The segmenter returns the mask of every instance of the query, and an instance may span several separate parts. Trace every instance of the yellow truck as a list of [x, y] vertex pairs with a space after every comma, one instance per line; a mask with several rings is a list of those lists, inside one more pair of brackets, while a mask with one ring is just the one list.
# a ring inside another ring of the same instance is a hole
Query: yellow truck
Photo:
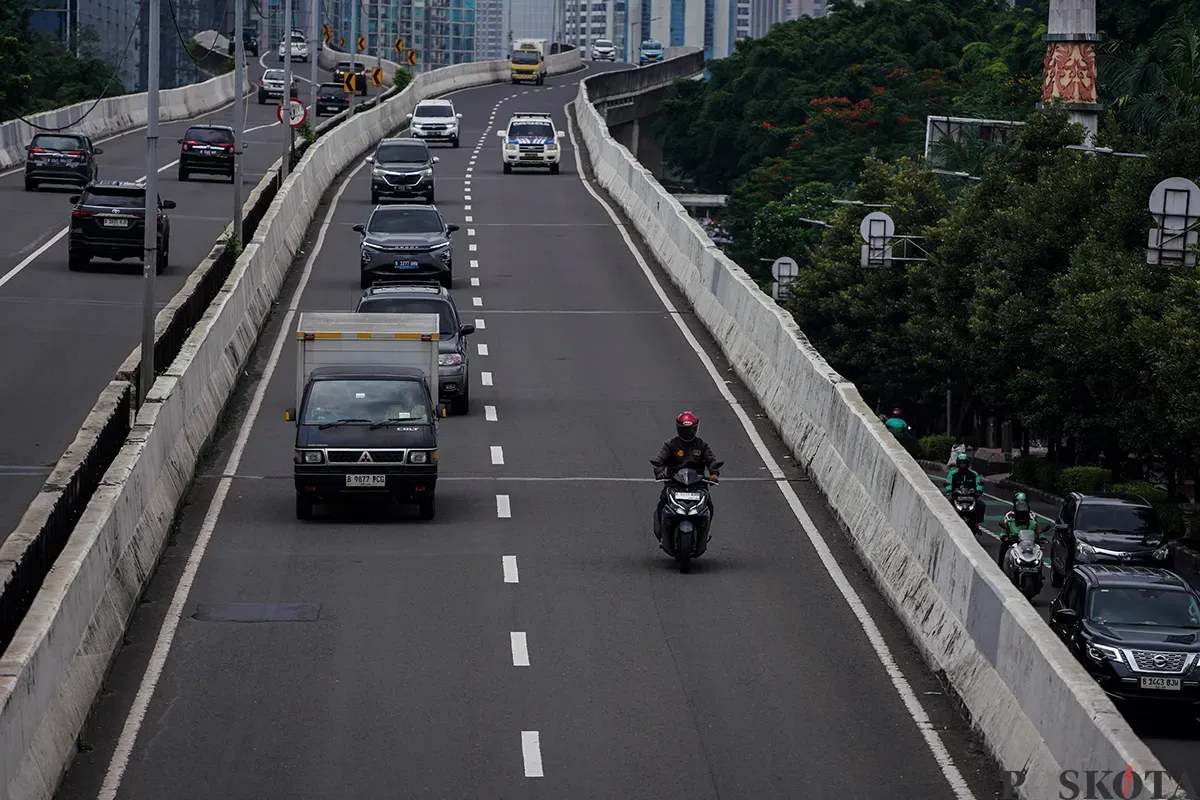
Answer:
[[516, 39], [513, 44], [513, 50], [509, 57], [512, 83], [527, 82], [532, 82], [538, 85], [544, 84], [546, 76], [545, 54], [547, 39]]

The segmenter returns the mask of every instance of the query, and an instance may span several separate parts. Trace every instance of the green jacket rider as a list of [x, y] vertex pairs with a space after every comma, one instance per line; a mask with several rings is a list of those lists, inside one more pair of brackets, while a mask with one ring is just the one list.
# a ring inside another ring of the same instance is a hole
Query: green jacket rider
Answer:
[[954, 490], [965, 486], [973, 490], [976, 496], [976, 501], [971, 520], [973, 528], [978, 532], [978, 528], [983, 522], [986, 511], [986, 505], [980, 497], [983, 493], [983, 481], [982, 476], [971, 468], [971, 458], [965, 453], [959, 453], [956, 459], [956, 466], [947, 473], [942, 491], [948, 496], [952, 495]]
[[1001, 524], [1001, 534], [998, 564], [1002, 567], [1007, 550], [1019, 540], [1020, 533], [1024, 531], [1033, 531], [1037, 542], [1042, 545], [1048, 541], [1044, 534], [1038, 532], [1038, 523], [1029, 506], [1025, 493], [1019, 491], [1015, 497], [1011, 509], [1005, 516]]

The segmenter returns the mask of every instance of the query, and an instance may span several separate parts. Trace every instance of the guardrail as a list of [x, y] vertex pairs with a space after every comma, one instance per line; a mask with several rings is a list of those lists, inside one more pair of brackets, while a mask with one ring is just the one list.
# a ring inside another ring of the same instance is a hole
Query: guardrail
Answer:
[[[883, 594], [935, 672], [942, 676], [967, 710], [1002, 769], [1025, 773], [1019, 796], [1042, 800], [1060, 795], [1063, 770], [1133, 770], [1141, 775], [1164, 769], [1093, 680], [997, 566], [908, 453], [882, 425], [856, 389], [825, 362], [787, 312], [766, 295], [744, 271], [721, 252], [675, 198], [611, 136], [591, 98], [626, 80], [623, 72], [588, 76], [581, 85], [573, 108], [596, 182], [610, 193], [763, 408], [836, 515]], [[1160, 797], [1184, 798], [1183, 790], [1164, 777]], [[650, 80], [654, 70], [670, 70], [670, 61], [640, 69]]]
[[[79, 517], [0, 659], [0, 795], [7, 800], [49, 800], [75, 751], [75, 742], [137, 600], [150, 577], [205, 442], [209, 439], [323, 196], [342, 171], [369, 150], [377, 140], [402, 126], [418, 100], [453, 90], [508, 80], [507, 62], [461, 64], [420, 75], [409, 86], [373, 108], [351, 117], [345, 112], [324, 124], [335, 127], [310, 146], [273, 198], [266, 196], [275, 177], [265, 177], [247, 202], [257, 208], [268, 205], [245, 250], [236, 259], [174, 358], [159, 377]], [[225, 270], [216, 249], [156, 322], [156, 336], [161, 336], [185, 306], [190, 308], [189, 297]], [[558, 74], [581, 66], [577, 52], [550, 57], [549, 70]], [[93, 477], [104, 458], [93, 434], [80, 457], [97, 459], [86, 474]], [[130, 379], [110, 384], [114, 401], [132, 404]], [[114, 404], [110, 415], [129, 421]], [[117, 430], [106, 432], [106, 444]]]

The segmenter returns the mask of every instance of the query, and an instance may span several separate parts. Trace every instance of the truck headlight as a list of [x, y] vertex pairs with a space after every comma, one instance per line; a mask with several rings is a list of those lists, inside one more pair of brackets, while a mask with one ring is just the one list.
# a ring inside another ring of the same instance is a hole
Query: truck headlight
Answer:
[[518, 147], [516, 144], [506, 143], [504, 149], [507, 151], [517, 151]]
[[430, 455], [428, 451], [410, 451], [408, 459], [409, 463], [414, 464], [424, 464], [429, 463]]
[[550, 152], [558, 150], [558, 143], [550, 143], [545, 146], [546, 151]]
[[461, 353], [447, 353], [439, 355], [439, 366], [456, 366], [461, 364], [463, 360]]
[[324, 455], [322, 451], [316, 450], [296, 450], [295, 463], [314, 464], [320, 464], [324, 463]]

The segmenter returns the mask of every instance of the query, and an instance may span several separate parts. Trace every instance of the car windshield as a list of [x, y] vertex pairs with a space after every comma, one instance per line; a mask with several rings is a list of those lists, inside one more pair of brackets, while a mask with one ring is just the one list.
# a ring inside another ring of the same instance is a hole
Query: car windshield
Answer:
[[399, 144], [384, 144], [379, 146], [375, 155], [376, 161], [380, 163], [424, 163], [429, 161], [429, 152], [423, 143], [417, 142], [411, 144], [407, 143]]
[[538, 63], [538, 55], [536, 51], [528, 50], [515, 51], [512, 55], [512, 63], [522, 65], [534, 65]]
[[1158, 534], [1162, 531], [1161, 523], [1153, 507], [1109, 504], [1091, 504], [1083, 503], [1077, 513], [1075, 523], [1076, 530], [1082, 533], [1114, 532], [1141, 536]]
[[1200, 628], [1200, 606], [1191, 592], [1179, 590], [1165, 590], [1154, 588], [1097, 588], [1090, 591], [1088, 603], [1088, 618], [1102, 624], [1191, 628]]
[[340, 84], [322, 84], [319, 88], [319, 96], [326, 98], [341, 96], [344, 92], [344, 87]]
[[414, 116], [425, 118], [432, 117], [449, 117], [453, 116], [453, 110], [451, 106], [439, 104], [432, 104], [428, 105], [419, 105]]
[[365, 313], [439, 314], [439, 335], [449, 336], [458, 334], [458, 326], [451, 306], [447, 301], [422, 298], [374, 296], [363, 300], [357, 310]]
[[662, 47], [661, 43], [655, 40], [647, 40], [642, 43], [642, 48], [648, 50], [652, 50], [661, 49]]
[[46, 150], [62, 151], [83, 150], [83, 145], [82, 140], [77, 137], [72, 136], [52, 135], [40, 135], [33, 138], [31, 145], [32, 147]]
[[368, 231], [375, 233], [397, 234], [402, 233], [434, 233], [442, 231], [442, 225], [437, 211], [429, 208], [386, 207], [378, 210], [373, 214], [367, 227]]
[[219, 144], [228, 143], [233, 143], [234, 139], [232, 131], [220, 129], [204, 128], [193, 128], [188, 130], [184, 137], [184, 141]]
[[510, 138], [519, 137], [550, 138], [554, 138], [555, 132], [552, 126], [544, 123], [515, 123], [510, 126], [508, 134]]
[[285, 70], [271, 69], [264, 72], [264, 80], [278, 81], [282, 82], [285, 76]]
[[409, 379], [330, 379], [314, 381], [308, 395], [302, 420], [304, 424], [322, 424], [352, 419], [375, 423], [391, 421], [429, 422], [430, 414], [427, 398], [423, 387], [418, 381]]
[[613, 46], [611, 41], [601, 39], [603, 40], [597, 40], [594, 44], [594, 46], [604, 48], [608, 48]]
[[81, 205], [92, 206], [100, 206], [117, 209], [144, 209], [146, 200], [144, 191], [123, 190], [115, 189], [107, 189], [103, 190], [88, 190], [81, 199]]

